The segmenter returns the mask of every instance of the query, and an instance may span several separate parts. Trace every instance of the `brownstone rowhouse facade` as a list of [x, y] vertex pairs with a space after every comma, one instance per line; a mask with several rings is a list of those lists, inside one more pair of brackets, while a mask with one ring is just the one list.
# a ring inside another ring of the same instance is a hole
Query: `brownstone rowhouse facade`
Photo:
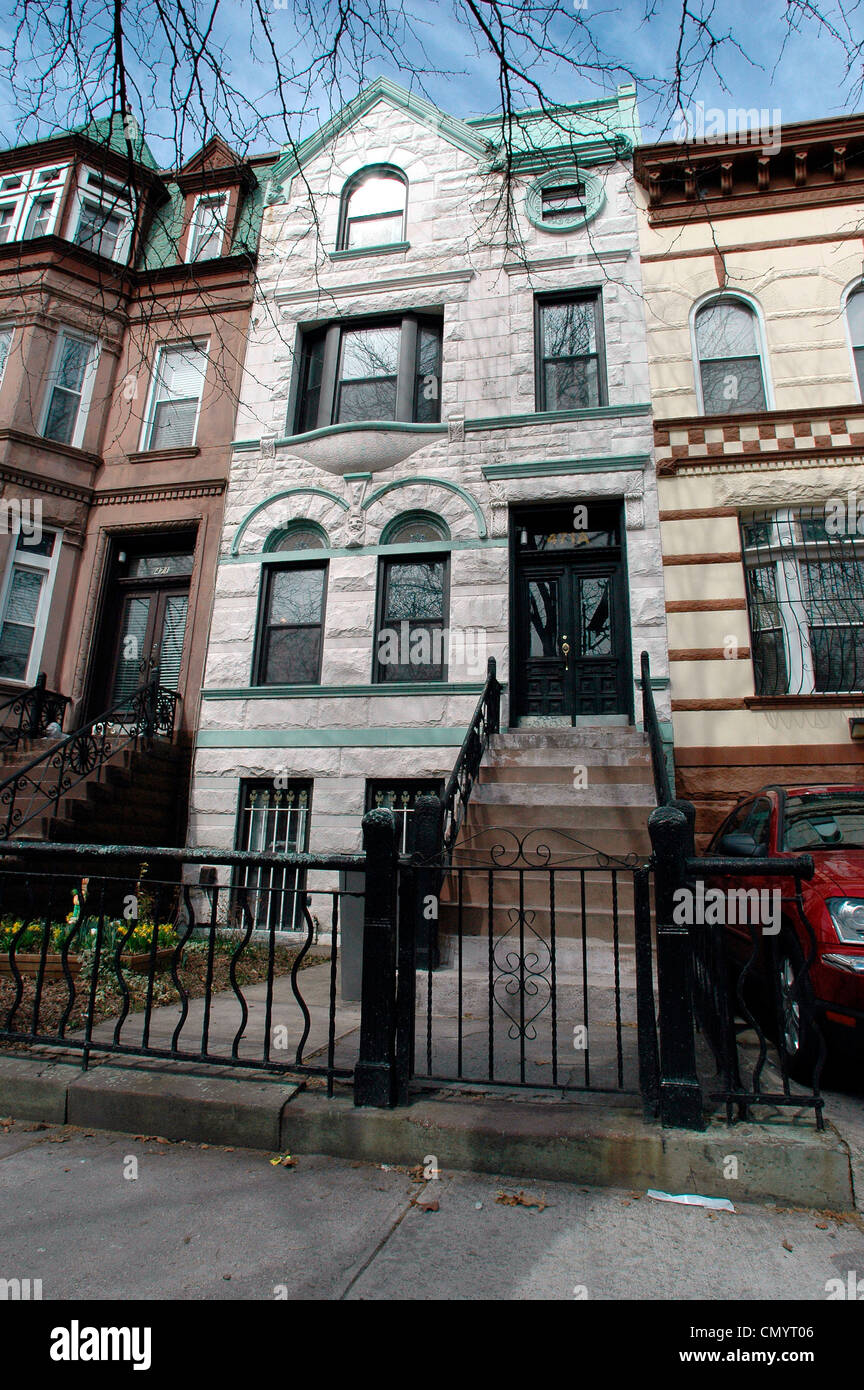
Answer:
[[854, 741], [852, 720], [864, 716], [864, 505], [864, 298], [864, 116], [787, 126], [763, 139], [736, 131], [722, 143], [645, 145], [636, 156], [661, 519], [678, 794], [696, 801], [700, 834], [711, 831], [738, 796], [768, 783], [864, 782], [864, 744]]
[[[71, 698], [66, 731], [110, 707], [153, 673], [179, 696], [179, 740], [190, 746], [197, 719], [225, 485], [252, 297], [265, 161], [241, 161], [217, 136], [180, 170], [161, 173], [130, 119], [105, 123], [0, 154], [0, 601], [0, 701], [30, 686], [43, 671], [49, 688]], [[186, 774], [179, 772], [177, 834], [182, 843]]]

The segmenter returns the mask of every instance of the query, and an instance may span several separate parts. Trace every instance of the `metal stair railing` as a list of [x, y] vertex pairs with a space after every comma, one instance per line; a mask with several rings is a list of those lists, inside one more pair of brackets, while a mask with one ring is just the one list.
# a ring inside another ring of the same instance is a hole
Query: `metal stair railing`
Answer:
[[4, 839], [11, 839], [30, 823], [50, 812], [58, 817], [61, 800], [75, 787], [90, 779], [121, 751], [150, 745], [157, 734], [173, 738], [179, 695], [159, 685], [155, 678], [84, 724], [0, 783], [0, 833]]
[[43, 737], [51, 724], [56, 723], [61, 729], [70, 698], [46, 689], [46, 675], [42, 671], [32, 687], [17, 692], [0, 705], [0, 753], [17, 749], [22, 739]]

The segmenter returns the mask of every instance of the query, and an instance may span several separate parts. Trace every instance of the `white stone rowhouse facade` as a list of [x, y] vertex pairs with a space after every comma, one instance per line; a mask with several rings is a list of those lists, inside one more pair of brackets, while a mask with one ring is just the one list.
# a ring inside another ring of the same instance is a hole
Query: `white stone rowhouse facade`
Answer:
[[[512, 142], [513, 214], [508, 238], [500, 118], [463, 123], [381, 79], [275, 167], [267, 193], [253, 310], [226, 507], [193, 779], [189, 842], [222, 847], [304, 847], [323, 854], [360, 848], [362, 815], [385, 783], [442, 784], [453, 767], [493, 655], [504, 687], [502, 723], [573, 726], [575, 749], [580, 723], [639, 724], [638, 654], [650, 652], [660, 719], [669, 722], [666, 628], [632, 151], [639, 136], [633, 89], [608, 100], [522, 117]], [[545, 656], [544, 642], [567, 642], [552, 620], [582, 622], [585, 646], [610, 657], [611, 559], [619, 583], [614, 648], [620, 670], [579, 704], [556, 702], [554, 684], [531, 685], [521, 654]], [[596, 562], [580, 568], [582, 607], [541, 615], [540, 636], [523, 635], [517, 605], [550, 595], [542, 565], [561, 554]], [[522, 590], [516, 571], [530, 550]], [[254, 830], [254, 806], [270, 809]]]

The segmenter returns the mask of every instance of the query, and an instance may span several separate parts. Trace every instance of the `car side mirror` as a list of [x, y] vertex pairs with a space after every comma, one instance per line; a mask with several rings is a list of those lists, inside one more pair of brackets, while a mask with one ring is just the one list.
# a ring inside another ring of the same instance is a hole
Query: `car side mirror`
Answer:
[[752, 835], [738, 832], [724, 835], [720, 843], [720, 849], [721, 853], [730, 857], [739, 857], [760, 858], [766, 856], [766, 847], [758, 844]]

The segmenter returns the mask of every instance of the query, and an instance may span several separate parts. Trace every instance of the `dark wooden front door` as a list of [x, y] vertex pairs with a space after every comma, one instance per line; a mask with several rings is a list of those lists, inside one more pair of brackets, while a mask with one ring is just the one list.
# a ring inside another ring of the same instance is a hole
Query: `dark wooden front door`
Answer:
[[172, 550], [152, 543], [146, 548], [119, 550], [112, 567], [91, 704], [92, 715], [130, 697], [139, 686], [155, 675], [164, 687], [177, 692], [185, 644], [191, 571], [193, 567], [192, 543], [172, 539]]
[[[554, 543], [538, 546], [523, 543], [517, 550], [514, 686], [516, 715], [574, 719], [630, 713], [628, 618], [623, 560], [617, 545], [592, 544], [591, 540], [568, 547], [566, 532], [542, 530], [532, 533]], [[591, 536], [617, 537], [617, 530], [602, 532], [596, 527]], [[516, 542], [531, 532], [520, 526]]]

